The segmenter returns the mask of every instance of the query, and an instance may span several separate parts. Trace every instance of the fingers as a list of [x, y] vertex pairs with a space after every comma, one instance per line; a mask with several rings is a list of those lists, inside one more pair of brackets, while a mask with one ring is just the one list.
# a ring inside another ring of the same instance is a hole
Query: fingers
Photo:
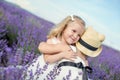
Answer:
[[71, 60], [70, 61], [74, 62], [74, 59], [70, 58], [67, 60]]
[[75, 62], [73, 61], [77, 58], [76, 57], [72, 57], [67, 59], [71, 61], [73, 62]]
[[77, 55], [75, 52], [71, 51], [69, 51], [68, 54], [69, 56], [70, 54], [71, 58], [75, 58]]
[[73, 52], [69, 52], [67, 53], [67, 57], [70, 61], [74, 61], [75, 60], [77, 55]]
[[77, 58], [76, 55], [73, 55], [69, 58], [76, 59]]
[[67, 50], [70, 51], [72, 51], [72, 49]]
[[72, 49], [68, 49], [70, 50], [64, 51], [63, 56], [63, 58], [67, 59], [71, 61], [74, 61], [76, 58], [77, 54], [75, 52], [74, 53]]

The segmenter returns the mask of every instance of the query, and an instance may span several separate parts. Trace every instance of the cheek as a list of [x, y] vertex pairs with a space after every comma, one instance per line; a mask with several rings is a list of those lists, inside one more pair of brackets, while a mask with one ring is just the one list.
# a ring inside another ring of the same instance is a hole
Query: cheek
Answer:
[[66, 32], [65, 35], [67, 37], [68, 37], [72, 34], [70, 32]]
[[62, 36], [64, 37], [64, 39], [68, 39], [69, 37], [69, 35], [66, 31], [65, 34], [64, 32]]
[[76, 40], [76, 43], [80, 38], [79, 36]]

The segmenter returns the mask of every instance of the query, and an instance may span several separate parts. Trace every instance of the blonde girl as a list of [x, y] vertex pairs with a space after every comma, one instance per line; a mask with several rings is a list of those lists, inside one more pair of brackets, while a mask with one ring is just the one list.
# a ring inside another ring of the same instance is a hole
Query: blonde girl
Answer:
[[[46, 62], [53, 63], [58, 62], [58, 64], [65, 61], [76, 62], [74, 63], [82, 62], [84, 66], [88, 66], [88, 63], [86, 59], [86, 56], [76, 49], [75, 44], [80, 38], [84, 32], [85, 30], [85, 23], [82, 18], [79, 17], [74, 15], [75, 16], [69, 16], [64, 19], [64, 20], [51, 30], [47, 37], [48, 37], [48, 38], [47, 42], [41, 42], [38, 48], [39, 48], [39, 49], [43, 54], [44, 52], [44, 59]], [[72, 74], [70, 80], [72, 80], [76, 78], [81, 79], [82, 77], [82, 75], [77, 74], [82, 71], [70, 66], [62, 66], [62, 71], [60, 73], [59, 77], [55, 78], [58, 80], [61, 80], [66, 75], [70, 72], [67, 72], [71, 70]]]
[[[53, 69], [55, 65], [59, 65], [61, 62], [68, 61], [77, 63], [78, 62], [82, 62], [84, 66], [85, 65], [88, 65], [86, 59], [85, 55], [84, 55], [79, 51], [77, 51], [75, 44], [80, 38], [84, 32], [85, 30], [85, 23], [83, 19], [77, 16], [73, 15], [74, 16], [68, 16], [62, 21], [54, 27], [53, 28], [50, 32], [47, 37], [48, 38], [46, 42], [41, 42], [38, 47], [38, 48], [43, 54], [40, 56], [38, 58], [32, 65], [34, 65], [35, 66], [30, 66], [27, 71], [32, 70], [34, 75], [34, 79], [39, 75], [35, 76], [35, 74], [36, 66], [41, 65], [38, 67], [42, 67], [47, 63], [48, 63], [48, 67], [41, 76], [41, 74], [40, 74], [38, 79], [41, 80], [49, 80], [48, 77], [49, 76], [51, 71], [54, 73], [54, 71]], [[82, 79], [81, 78], [81, 75], [78, 73], [83, 71], [82, 70], [69, 66], [67, 67], [63, 66], [61, 71], [60, 72], [58, 76], [54, 76], [54, 79], [53, 78], [51, 74], [52, 80], [62, 80], [66, 77], [70, 70], [72, 72], [70, 80], [74, 80], [74, 79], [78, 78], [78, 80]]]

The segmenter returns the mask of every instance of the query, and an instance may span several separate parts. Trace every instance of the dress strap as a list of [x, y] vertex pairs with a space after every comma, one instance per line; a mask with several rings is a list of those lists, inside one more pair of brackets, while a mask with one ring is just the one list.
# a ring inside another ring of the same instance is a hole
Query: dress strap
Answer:
[[70, 44], [71, 49], [75, 52], [77, 52], [77, 50], [75, 46], [71, 45]]
[[52, 39], [52, 43], [55, 44], [60, 43], [60, 41], [55, 37], [53, 38]]

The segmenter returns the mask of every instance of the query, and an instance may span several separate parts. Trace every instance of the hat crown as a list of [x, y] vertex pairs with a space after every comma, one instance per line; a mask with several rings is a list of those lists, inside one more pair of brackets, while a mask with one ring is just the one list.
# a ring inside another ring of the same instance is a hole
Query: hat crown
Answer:
[[83, 35], [82, 35], [81, 39], [87, 43], [88, 44], [92, 46], [97, 48], [100, 47], [101, 43], [104, 41], [105, 37], [104, 35], [99, 33], [92, 28], [93, 27], [88, 27]]

